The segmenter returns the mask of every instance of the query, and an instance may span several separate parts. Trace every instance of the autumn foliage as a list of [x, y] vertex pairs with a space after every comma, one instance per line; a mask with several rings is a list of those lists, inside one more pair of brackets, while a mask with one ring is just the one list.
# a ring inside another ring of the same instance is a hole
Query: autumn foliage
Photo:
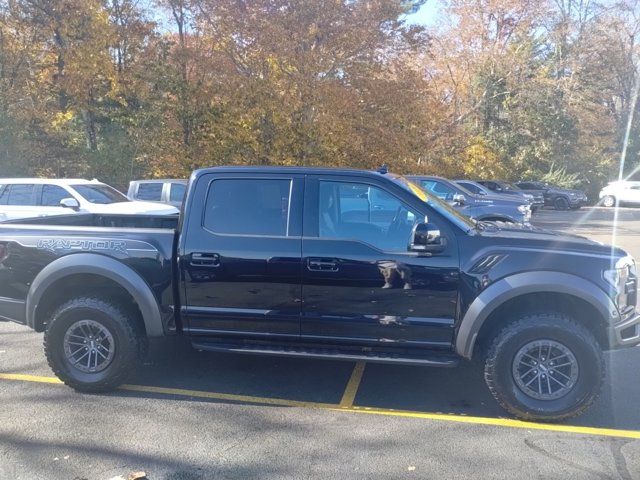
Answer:
[[[131, 0], [0, 0], [0, 176], [29, 175], [96, 177], [122, 187], [132, 178], [186, 176], [196, 167], [225, 164], [302, 165], [373, 168], [385, 163], [398, 172], [512, 179], [541, 176], [556, 168], [576, 175], [584, 187], [596, 188], [616, 175], [630, 115], [637, 107], [639, 8], [637, 0], [604, 5], [574, 0], [452, 0], [444, 2], [436, 24], [427, 28], [411, 24], [409, 14], [425, 1], [387, 0], [158, 0], [152, 4]], [[626, 162], [628, 172], [640, 164], [640, 117], [631, 122]]]

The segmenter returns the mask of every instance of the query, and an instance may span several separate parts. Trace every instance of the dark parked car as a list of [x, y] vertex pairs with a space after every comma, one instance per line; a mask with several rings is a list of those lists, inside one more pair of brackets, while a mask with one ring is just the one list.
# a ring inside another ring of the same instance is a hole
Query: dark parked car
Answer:
[[127, 197], [132, 200], [140, 200], [164, 203], [180, 208], [183, 202], [186, 191], [187, 180], [183, 179], [157, 179], [152, 180], [139, 180], [130, 182]]
[[555, 186], [545, 182], [527, 181], [515, 183], [517, 187], [527, 190], [542, 190], [546, 206], [552, 206], [557, 210], [579, 209], [588, 203], [588, 199], [585, 192], [578, 190], [567, 189]]
[[452, 205], [462, 213], [476, 220], [485, 221], [497, 221], [515, 223], [528, 223], [532, 214], [529, 204], [523, 199], [515, 200], [497, 195], [478, 195], [468, 190], [455, 182], [437, 176], [410, 176], [409, 178], [419, 184], [426, 190]]
[[181, 218], [79, 214], [0, 224], [0, 316], [44, 333], [44, 349], [50, 367], [65, 384], [84, 392], [106, 391], [123, 383], [145, 356], [148, 338], [183, 334], [200, 350], [378, 362], [399, 365], [451, 367], [472, 359], [484, 365], [484, 380], [496, 400], [512, 414], [527, 419], [556, 420], [583, 413], [599, 395], [606, 372], [602, 351], [640, 344], [640, 315], [636, 312], [637, 280], [634, 261], [622, 250], [572, 235], [473, 221], [404, 177], [376, 172], [302, 168], [229, 167], [198, 170], [191, 176]]
[[534, 211], [545, 206], [544, 190], [529, 189], [528, 191], [508, 182], [491, 180], [478, 180], [477, 182], [491, 191], [495, 193], [503, 195], [520, 196], [527, 195], [531, 197], [531, 203], [532, 211]]

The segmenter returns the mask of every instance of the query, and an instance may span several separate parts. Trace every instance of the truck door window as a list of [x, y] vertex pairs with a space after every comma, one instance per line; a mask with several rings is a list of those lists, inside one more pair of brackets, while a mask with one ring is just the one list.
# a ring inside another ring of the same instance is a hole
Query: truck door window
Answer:
[[45, 206], [60, 206], [60, 201], [63, 199], [72, 197], [73, 196], [61, 187], [54, 185], [43, 185], [42, 193], [41, 198], [40, 205]]
[[396, 197], [377, 187], [363, 184], [321, 181], [319, 193], [319, 236], [323, 238], [346, 239], [358, 240], [372, 245], [381, 250], [387, 251], [406, 252], [412, 232], [413, 227], [420, 217]]
[[204, 220], [204, 227], [213, 233], [243, 235], [282, 236], [288, 236], [289, 212], [290, 195], [292, 183], [290, 179], [217, 179], [210, 184], [206, 202]]
[[431, 180], [424, 180], [420, 182], [424, 188], [432, 192], [440, 198], [446, 200], [453, 200], [453, 196], [457, 193], [454, 189], [440, 182]]
[[482, 191], [479, 187], [473, 184], [465, 182], [460, 182], [461, 185], [465, 188], [473, 193], [478, 194]]
[[138, 185], [138, 190], [136, 195], [136, 199], [140, 200], [149, 201], [160, 201], [162, 193], [163, 185], [162, 183], [143, 183]]
[[0, 198], [0, 204], [18, 206], [30, 206], [34, 205], [33, 193], [34, 185], [30, 184], [13, 184], [6, 187]]

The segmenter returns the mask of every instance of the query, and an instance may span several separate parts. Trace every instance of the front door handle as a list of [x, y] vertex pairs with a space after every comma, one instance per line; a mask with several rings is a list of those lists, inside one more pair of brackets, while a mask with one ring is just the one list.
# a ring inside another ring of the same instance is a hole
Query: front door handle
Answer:
[[337, 272], [339, 270], [338, 263], [338, 259], [328, 258], [308, 258], [307, 263], [307, 267], [309, 271], [314, 271]]
[[200, 267], [220, 267], [220, 255], [216, 253], [192, 253], [190, 256], [190, 265]]

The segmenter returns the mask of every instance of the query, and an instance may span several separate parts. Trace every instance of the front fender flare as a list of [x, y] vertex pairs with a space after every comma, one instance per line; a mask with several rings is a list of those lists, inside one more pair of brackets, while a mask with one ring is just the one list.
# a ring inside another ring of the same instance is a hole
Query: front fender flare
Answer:
[[608, 320], [618, 316], [617, 308], [607, 294], [595, 284], [580, 277], [570, 274], [548, 271], [542, 272], [525, 272], [506, 277], [492, 284], [480, 293], [468, 308], [460, 324], [457, 335], [455, 345], [456, 352], [464, 358], [471, 359], [478, 334], [483, 324], [493, 311], [505, 302], [518, 296], [533, 293], [560, 293], [572, 295], [586, 301], [598, 310], [604, 319]]
[[35, 329], [37, 308], [48, 289], [58, 281], [70, 275], [83, 274], [89, 274], [103, 276], [115, 282], [128, 291], [137, 303], [142, 315], [147, 335], [151, 337], [164, 335], [162, 319], [158, 302], [149, 286], [139, 274], [126, 265], [112, 258], [102, 255], [87, 253], [78, 253], [62, 257], [52, 262], [42, 269], [35, 278], [27, 295], [26, 302], [26, 315], [27, 325]]

